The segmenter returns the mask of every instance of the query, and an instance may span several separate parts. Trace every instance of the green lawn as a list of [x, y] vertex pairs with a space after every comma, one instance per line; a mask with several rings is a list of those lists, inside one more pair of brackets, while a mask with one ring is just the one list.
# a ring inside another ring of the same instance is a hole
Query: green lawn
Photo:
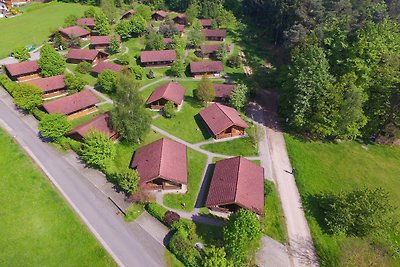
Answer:
[[129, 207], [129, 208], [125, 210], [125, 214], [124, 219], [125, 221], [129, 222], [133, 221], [143, 213], [144, 209], [144, 208], [143, 204], [135, 203], [130, 206]]
[[184, 264], [177, 259], [174, 254], [172, 254], [169, 250], [165, 248], [164, 251], [164, 255], [165, 267], [184, 267]]
[[[97, 78], [92, 75], [91, 73], [81, 74], [77, 72], [76, 71], [77, 64], [75, 64], [67, 63], [67, 68], [72, 71], [82, 76], [87, 83], [89, 85], [94, 87], [97, 82]], [[67, 71], [66, 73], [68, 73]]]
[[277, 192], [275, 185], [269, 181], [265, 181], [266, 185], [266, 193], [264, 205], [265, 212], [265, 216], [263, 220], [264, 226], [264, 233], [276, 240], [282, 243], [287, 243], [287, 236], [286, 231], [285, 220]]
[[[296, 169], [296, 181], [307, 212], [306, 214], [321, 262], [321, 266], [331, 266], [337, 263], [339, 255], [339, 248], [340, 242], [346, 242], [346, 239], [333, 236], [323, 232], [323, 228], [318, 222], [316, 218], [321, 212], [312, 200], [313, 195], [324, 192], [337, 192], [349, 190], [366, 186], [374, 188], [381, 187], [388, 191], [392, 200], [392, 204], [397, 207], [397, 211], [400, 216], [400, 194], [398, 193], [400, 188], [400, 148], [376, 145], [368, 145], [368, 149], [363, 148], [361, 144], [354, 142], [344, 142], [339, 144], [301, 141], [289, 135], [285, 135], [289, 156], [293, 165]], [[395, 267], [400, 265], [399, 259], [394, 263]], [[392, 240], [399, 242], [400, 240]]]
[[2, 180], [0, 187], [0, 200], [2, 204], [0, 220], [1, 229], [0, 234], [0, 266], [83, 266], [90, 262], [91, 266], [116, 266], [111, 258], [91, 234], [42, 174], [20, 150], [10, 137], [0, 130], [0, 145], [1, 149], [0, 164], [0, 176]]
[[256, 147], [252, 143], [250, 139], [251, 138], [245, 137], [247, 138], [241, 138], [235, 139], [231, 141], [227, 141], [219, 142], [211, 144], [202, 145], [201, 148], [215, 153], [227, 155], [232, 156], [256, 156], [258, 155], [258, 151]]
[[0, 20], [1, 35], [0, 50], [0, 58], [7, 57], [15, 46], [25, 46], [29, 44], [34, 44], [39, 45], [46, 41], [51, 33], [63, 25], [65, 17], [71, 14], [81, 16], [88, 7], [80, 4], [65, 3], [57, 2], [52, 2], [44, 4], [35, 4], [24, 8], [25, 12], [21, 15], [13, 18]]
[[194, 207], [198, 194], [201, 184], [203, 172], [206, 165], [207, 157], [203, 154], [194, 150], [188, 148], [187, 153], [188, 151], [188, 192], [184, 194], [169, 194], [164, 196], [163, 203], [167, 206], [176, 209], [187, 211], [193, 211]]
[[[160, 117], [153, 121], [154, 125], [188, 142], [193, 143], [197, 143], [205, 140], [211, 138], [209, 131], [206, 128], [198, 114], [204, 108], [201, 104], [193, 95], [193, 90], [196, 88], [199, 81], [183, 81], [178, 83], [186, 88], [185, 99], [181, 110], [177, 112], [175, 117], [169, 119], [164, 117]], [[145, 90], [151, 93], [151, 89], [155, 87], [151, 87]], [[156, 85], [159, 86], [160, 84]]]

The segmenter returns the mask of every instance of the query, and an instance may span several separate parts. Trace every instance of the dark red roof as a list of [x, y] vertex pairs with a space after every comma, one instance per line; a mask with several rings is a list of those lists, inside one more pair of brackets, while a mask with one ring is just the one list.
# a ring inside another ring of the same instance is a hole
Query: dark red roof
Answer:
[[176, 55], [176, 51], [174, 50], [163, 50], [159, 51], [142, 51], [141, 54], [141, 62], [143, 63], [154, 62], [171, 61], [175, 61], [177, 57]]
[[92, 36], [90, 42], [91, 40], [90, 44], [93, 45], [109, 45], [112, 38], [112, 36]]
[[33, 73], [38, 73], [40, 70], [40, 68], [36, 61], [26, 61], [22, 62], [5, 65], [5, 67], [10, 74], [10, 75], [15, 76]]
[[212, 177], [206, 202], [206, 206], [209, 207], [220, 205], [224, 205], [235, 204], [243, 208], [246, 208], [260, 215], [263, 215], [264, 205], [264, 169], [248, 160], [242, 157], [233, 158], [217, 161], [215, 167], [214, 172]]
[[77, 20], [77, 24], [80, 25], [89, 27], [93, 27], [95, 26], [95, 22], [94, 18], [78, 18]]
[[225, 38], [226, 36], [226, 30], [222, 29], [203, 29], [202, 32], [203, 33], [205, 37], [221, 37]]
[[238, 126], [244, 128], [249, 128], [245, 121], [241, 118], [240, 114], [234, 109], [230, 107], [217, 103], [215, 103], [210, 106], [206, 108], [199, 113], [202, 118], [209, 128], [214, 135], [217, 135], [232, 126]]
[[190, 62], [190, 72], [194, 74], [203, 73], [222, 72], [224, 69], [224, 67], [221, 61], [204, 61], [200, 62]]
[[199, 20], [201, 25], [204, 27], [211, 27], [211, 26], [213, 22], [213, 20], [211, 19], [201, 19]]
[[166, 44], [169, 44], [173, 42], [173, 39], [171, 38], [163, 38], [163, 42]]
[[93, 49], [79, 49], [71, 48], [65, 57], [68, 59], [74, 59], [83, 60], [92, 61], [97, 57], [99, 53], [103, 53], [104, 54], [103, 52]]
[[187, 173], [187, 155], [186, 146], [180, 143], [168, 139], [162, 138], [139, 149], [135, 153], [130, 167], [137, 170], [140, 177], [139, 185], [143, 186], [147, 183], [159, 177], [169, 181], [175, 182], [181, 184], [187, 184], [188, 180]]
[[178, 30], [180, 33], [184, 32], [185, 26], [180, 24], [175, 24], [175, 26]]
[[173, 102], [177, 105], [179, 105], [182, 103], [186, 89], [178, 84], [179, 83], [172, 82], [168, 83], [160, 86], [155, 89], [154, 90], [148, 99], [147, 98], [146, 104], [149, 104], [162, 98]]
[[90, 34], [90, 32], [83, 28], [79, 26], [71, 26], [71, 27], [60, 29], [59, 32], [64, 34], [70, 37], [75, 36], [82, 37], [86, 36]]
[[[221, 45], [222, 44], [210, 44], [208, 45], [200, 45], [201, 52], [204, 54], [209, 54], [214, 53], [218, 50]], [[226, 45], [226, 49], [229, 53], [229, 47], [230, 46]]]
[[72, 135], [76, 134], [83, 138], [92, 130], [93, 131], [97, 131], [107, 135], [110, 138], [116, 134], [117, 132], [112, 128], [110, 120], [110, 116], [107, 112], [98, 116], [83, 124], [76, 127], [67, 134], [68, 135]]
[[131, 16], [135, 14], [136, 12], [136, 11], [132, 9], [130, 10], [129, 10], [124, 13], [123, 13], [121, 17], [124, 18], [130, 17]]
[[229, 97], [231, 96], [233, 89], [237, 86], [234, 84], [213, 84], [213, 85], [215, 92], [215, 96], [220, 98], [224, 98]]
[[162, 10], [157, 10], [159, 11], [156, 11], [152, 14], [154, 15], [158, 15], [164, 18], [166, 18], [168, 14], [166, 11]]
[[59, 113], [67, 115], [77, 112], [77, 111], [85, 109], [95, 105], [95, 104], [100, 103], [96, 96], [91, 90], [85, 90], [62, 98], [60, 98], [43, 104], [43, 108], [50, 114]]
[[186, 19], [186, 14], [182, 13], [178, 13], [175, 17], [174, 19], [177, 18], [182, 19]]
[[124, 66], [117, 64], [104, 61], [99, 61], [99, 63], [98, 63], [92, 68], [92, 72], [99, 74], [105, 70], [107, 70], [105, 69], [111, 70], [115, 72], [120, 72], [123, 68]]
[[64, 89], [66, 86], [64, 80], [64, 75], [56, 75], [58, 76], [54, 76], [45, 78], [40, 78], [33, 80], [28, 81], [27, 83], [35, 85], [41, 89], [45, 92]]

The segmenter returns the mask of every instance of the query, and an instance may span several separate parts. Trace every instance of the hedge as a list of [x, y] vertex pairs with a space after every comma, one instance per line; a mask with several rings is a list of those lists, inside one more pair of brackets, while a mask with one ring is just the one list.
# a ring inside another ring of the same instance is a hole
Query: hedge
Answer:
[[151, 215], [157, 219], [164, 224], [166, 224], [164, 220], [164, 216], [165, 214], [168, 210], [162, 206], [156, 203], [150, 203], [146, 205], [146, 209], [149, 213]]
[[1, 76], [0, 74], [0, 85], [4, 87], [8, 93], [12, 95], [12, 94], [14, 90], [17, 85], [17, 84], [10, 79], [6, 76], [2, 74]]

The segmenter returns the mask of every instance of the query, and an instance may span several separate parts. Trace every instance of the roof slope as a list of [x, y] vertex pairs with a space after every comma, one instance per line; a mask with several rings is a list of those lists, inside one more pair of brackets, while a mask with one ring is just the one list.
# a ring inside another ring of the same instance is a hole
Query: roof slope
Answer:
[[22, 62], [5, 65], [5, 67], [9, 73], [13, 76], [21, 75], [26, 74], [32, 73], [39, 72], [40, 68], [36, 61], [26, 61]]
[[99, 63], [98, 63], [92, 68], [92, 72], [97, 73], [99, 74], [105, 70], [111, 70], [115, 72], [120, 72], [123, 68], [125, 66], [114, 63], [103, 61], [99, 61]]
[[248, 160], [242, 157], [233, 158], [217, 161], [215, 167], [211, 182], [205, 206], [210, 207], [218, 205], [236, 204], [241, 207], [249, 209], [262, 216], [264, 207], [264, 169]]
[[215, 96], [218, 97], [222, 98], [226, 97], [230, 97], [232, 94], [233, 89], [237, 86], [234, 84], [213, 84], [213, 85], [215, 92]]
[[199, 113], [200, 115], [214, 135], [218, 134], [232, 126], [238, 126], [244, 128], [249, 128], [245, 121], [241, 118], [239, 113], [235, 109], [218, 103], [215, 103], [210, 106], [206, 108]]
[[211, 19], [199, 19], [200, 23], [203, 27], [211, 27], [211, 26], [213, 22], [213, 20]]
[[81, 25], [91, 27], [95, 26], [95, 22], [94, 18], [78, 18], [76, 22], [77, 22], [78, 25]]
[[[110, 44], [112, 37], [113, 36], [92, 36], [91, 39], [91, 43], [89, 44], [94, 45], [106, 45]], [[117, 36], [117, 40], [119, 39]]]
[[146, 104], [149, 104], [153, 102], [163, 98], [169, 101], [173, 101], [176, 105], [180, 105], [182, 103], [186, 89], [177, 83], [173, 82], [168, 83], [160, 86], [155, 89], [154, 90], [148, 99], [147, 98]]
[[155, 179], [160, 177], [166, 180], [182, 184], [187, 184], [188, 181], [187, 176], [187, 155], [186, 146], [180, 143], [164, 138], [162, 138], [139, 149], [135, 152], [134, 157], [131, 163], [131, 168], [137, 169], [140, 177], [139, 185], [143, 186], [147, 183]]
[[[222, 45], [220, 44], [209, 44], [207, 45], [200, 45], [200, 49], [203, 54], [209, 54], [217, 52], [219, 48]], [[228, 51], [229, 53], [229, 46], [227, 45], [225, 47], [227, 52]]]
[[92, 49], [81, 49], [71, 48], [67, 54], [64, 56], [68, 59], [72, 59], [85, 60], [93, 61], [96, 58], [100, 51]]
[[98, 116], [83, 124], [76, 127], [68, 133], [68, 135], [77, 134], [81, 136], [83, 138], [92, 130], [100, 132], [107, 135], [109, 138], [113, 136], [117, 133], [112, 127], [110, 121], [110, 116], [107, 112]]
[[218, 72], [222, 72], [224, 69], [224, 67], [221, 61], [204, 61], [200, 62], [190, 62], [190, 69], [191, 73], [195, 74], [198, 73], [203, 73]]
[[166, 11], [162, 10], [158, 10], [156, 11], [151, 15], [156, 15], [156, 14], [164, 18], [166, 18], [168, 14]]
[[64, 75], [56, 75], [58, 76], [53, 76], [45, 78], [41, 78], [33, 80], [28, 81], [27, 83], [35, 85], [41, 89], [45, 92], [52, 91], [56, 90], [63, 89], [66, 87], [64, 80]]
[[159, 51], [142, 51], [141, 54], [140, 59], [141, 57], [141, 63], [156, 62], [171, 61], [175, 61], [177, 57], [176, 55], [176, 51], [174, 50], [161, 50]]
[[61, 98], [43, 104], [43, 108], [50, 114], [59, 113], [67, 115], [71, 114], [80, 110], [85, 109], [99, 103], [99, 101], [96, 96], [92, 91], [88, 90], [83, 90], [83, 91]]
[[70, 27], [65, 28], [58, 30], [62, 33], [69, 36], [69, 37], [76, 36], [80, 37], [85, 36], [90, 34], [90, 32], [83, 28], [79, 26], [72, 26]]
[[226, 30], [222, 29], [203, 29], [202, 32], [205, 37], [226, 37]]

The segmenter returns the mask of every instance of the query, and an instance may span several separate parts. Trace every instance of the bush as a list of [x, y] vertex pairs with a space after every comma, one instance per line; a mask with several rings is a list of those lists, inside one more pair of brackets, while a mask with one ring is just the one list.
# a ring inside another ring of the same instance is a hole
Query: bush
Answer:
[[147, 75], [147, 78], [152, 79], [156, 78], [155, 77], [155, 73], [151, 70], [150, 70]]
[[130, 63], [130, 58], [128, 54], [121, 54], [123, 55], [119, 55], [116, 60], [116, 64], [117, 63], [121, 65], [129, 65]]
[[203, 76], [196, 89], [194, 92], [195, 95], [197, 99], [203, 103], [204, 105], [208, 102], [210, 102], [214, 100], [215, 96], [215, 91], [213, 86], [210, 80], [207, 76]]
[[145, 75], [145, 71], [144, 68], [138, 65], [136, 65], [131, 68], [132, 72], [133, 73], [136, 80], [142, 80]]
[[68, 93], [72, 93], [81, 91], [87, 83], [81, 75], [66, 74], [64, 79], [68, 92]]
[[187, 237], [185, 232], [181, 230], [177, 230], [171, 238], [168, 247], [173, 254], [181, 261], [183, 262], [185, 266], [194, 267], [198, 267], [202, 266], [202, 258], [200, 252], [196, 249], [192, 243]]
[[227, 60], [227, 64], [228, 66], [233, 68], [237, 68], [241, 66], [241, 60], [239, 55], [233, 55]]
[[31, 112], [34, 117], [39, 121], [41, 121], [44, 117], [48, 115], [47, 113], [37, 108], [34, 108]]
[[165, 105], [163, 109], [164, 113], [163, 113], [166, 118], [171, 118], [175, 116], [175, 106], [173, 102], [172, 101], [168, 101]]
[[168, 210], [162, 206], [156, 203], [150, 203], [146, 205], [146, 209], [149, 213], [151, 215], [160, 221], [160, 222], [165, 223], [164, 220], [164, 216], [165, 214]]
[[78, 152], [82, 144], [78, 141], [72, 139], [68, 137], [60, 137], [57, 141], [57, 142], [64, 150], [68, 150], [70, 149], [74, 151], [74, 152]]
[[0, 75], [0, 85], [4, 87], [7, 92], [11, 95], [13, 95], [13, 92], [17, 85], [18, 84], [14, 82], [6, 76], [4, 75]]
[[196, 232], [196, 226], [194, 222], [190, 220], [184, 219], [180, 219], [180, 220], [174, 223], [171, 228], [176, 231], [184, 231], [189, 240], [195, 240], [198, 238]]
[[180, 60], [176, 60], [171, 66], [170, 71], [171, 75], [178, 77], [180, 77], [184, 76], [184, 75], [186, 68], [185, 64], [181, 61]]
[[42, 94], [43, 96], [43, 91], [39, 88], [38, 87], [31, 84], [25, 83], [21, 84], [19, 84], [17, 88], [13, 92], [14, 101], [16, 105], [25, 110], [30, 111], [35, 108], [39, 106], [43, 103]]
[[118, 172], [114, 175], [114, 179], [118, 184], [126, 193], [131, 194], [138, 190], [139, 173], [135, 170], [130, 169], [126, 169], [126, 170]]
[[27, 61], [30, 57], [29, 51], [26, 48], [22, 47], [15, 47], [12, 52], [12, 56], [16, 59], [20, 61]]
[[51, 138], [51, 139], [56, 141], [63, 136], [69, 131], [71, 130], [71, 124], [67, 119], [65, 115], [61, 114], [45, 114], [39, 122], [39, 130], [41, 134], [44, 138]]
[[90, 72], [92, 69], [92, 65], [88, 62], [84, 61], [82, 62], [81, 62], [77, 65], [76, 70], [78, 72], [82, 74], [86, 74]]
[[110, 70], [104, 70], [103, 72], [98, 75], [97, 85], [102, 88], [105, 92], [114, 92], [116, 87], [116, 85], [118, 78], [117, 74], [114, 71]]
[[175, 212], [171, 211], [168, 210], [164, 215], [163, 221], [169, 226], [171, 227], [174, 223], [179, 221], [180, 219], [180, 215]]
[[84, 138], [84, 142], [81, 149], [80, 154], [81, 158], [86, 161], [87, 164], [100, 168], [101, 170], [105, 170], [109, 165], [110, 161], [115, 157], [116, 152], [115, 147], [113, 143], [108, 136], [100, 132], [92, 131]]

